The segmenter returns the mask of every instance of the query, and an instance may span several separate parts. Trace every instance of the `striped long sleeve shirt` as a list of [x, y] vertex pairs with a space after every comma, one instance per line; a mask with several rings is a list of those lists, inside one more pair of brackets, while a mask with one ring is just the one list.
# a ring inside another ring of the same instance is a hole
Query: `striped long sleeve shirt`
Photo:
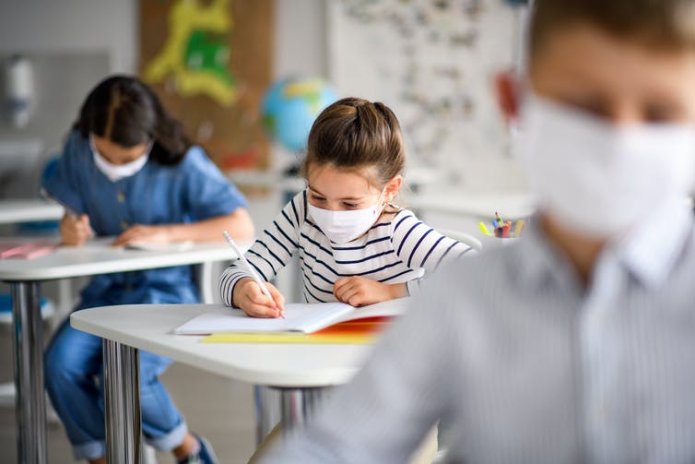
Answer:
[[[443, 262], [455, 259], [468, 253], [471, 248], [434, 230], [417, 219], [411, 211], [402, 209], [384, 219], [379, 219], [364, 236], [344, 245], [334, 245], [312, 220], [307, 211], [306, 191], [296, 194], [246, 254], [247, 259], [262, 278], [269, 282], [288, 262], [294, 253], [298, 253], [303, 277], [303, 294], [306, 302], [313, 303], [336, 301], [333, 291], [334, 282], [343, 277], [361, 276], [388, 284], [407, 283], [409, 291], [413, 290], [412, 285], [427, 272], [433, 271]], [[232, 293], [235, 284], [244, 277], [250, 277], [243, 267], [233, 264], [222, 273], [219, 284], [222, 301], [232, 307]]]

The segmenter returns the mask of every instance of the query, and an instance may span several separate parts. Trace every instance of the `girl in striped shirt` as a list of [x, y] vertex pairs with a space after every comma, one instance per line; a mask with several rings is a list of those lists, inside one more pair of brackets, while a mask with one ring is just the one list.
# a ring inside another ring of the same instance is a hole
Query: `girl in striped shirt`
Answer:
[[[424, 273], [433, 271], [444, 261], [470, 253], [469, 247], [443, 235], [418, 220], [411, 211], [397, 207], [392, 202], [402, 185], [405, 156], [400, 126], [394, 113], [383, 104], [356, 98], [346, 98], [331, 105], [320, 114], [310, 132], [304, 170], [309, 187], [292, 199], [246, 254], [247, 259], [265, 281], [270, 281], [296, 252], [301, 262], [304, 300], [310, 303], [341, 301], [356, 307], [407, 296]], [[220, 279], [220, 292], [225, 305], [237, 307], [254, 317], [279, 317], [285, 299], [273, 285], [266, 283], [274, 301], [269, 300], [242, 267], [234, 264], [225, 270]]]

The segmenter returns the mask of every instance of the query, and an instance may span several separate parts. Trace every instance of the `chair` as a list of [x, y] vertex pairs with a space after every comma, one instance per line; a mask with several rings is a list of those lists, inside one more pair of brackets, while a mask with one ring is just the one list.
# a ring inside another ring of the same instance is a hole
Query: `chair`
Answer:
[[439, 229], [440, 233], [451, 238], [471, 247], [476, 251], [480, 252], [483, 248], [482, 242], [477, 238], [470, 234], [464, 232], [452, 230], [444, 229]]
[[[12, 321], [12, 296], [3, 292], [0, 296], [0, 324], [10, 324]], [[55, 311], [55, 308], [52, 302], [45, 297], [41, 297], [40, 302], [40, 307], [42, 318], [44, 320], [51, 318]]]

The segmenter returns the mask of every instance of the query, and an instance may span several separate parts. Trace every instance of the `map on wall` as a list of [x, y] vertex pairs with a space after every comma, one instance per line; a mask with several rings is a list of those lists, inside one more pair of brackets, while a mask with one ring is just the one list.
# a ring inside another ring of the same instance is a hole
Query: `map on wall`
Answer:
[[151, 0], [140, 0], [140, 69], [143, 80], [152, 86], [162, 99], [165, 106], [182, 122], [195, 142], [203, 145], [220, 167], [226, 170], [265, 167], [268, 161], [268, 144], [261, 125], [260, 108], [263, 94], [271, 82], [273, 30], [272, 0], [177, 0], [173, 1]]
[[520, 49], [520, 12], [501, 0], [332, 0], [328, 13], [330, 41], [330, 77], [342, 95], [349, 94], [382, 101], [392, 108], [401, 122], [411, 164], [433, 167], [445, 173], [448, 181], [478, 188], [476, 178], [488, 178], [498, 170], [509, 171], [509, 136], [495, 103], [493, 91], [493, 79], [496, 72], [508, 69], [517, 61], [515, 51]]

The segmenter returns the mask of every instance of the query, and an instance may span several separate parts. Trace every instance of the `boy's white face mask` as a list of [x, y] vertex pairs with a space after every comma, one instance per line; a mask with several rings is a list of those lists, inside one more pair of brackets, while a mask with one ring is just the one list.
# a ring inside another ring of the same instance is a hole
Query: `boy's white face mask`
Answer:
[[124, 178], [129, 177], [139, 172], [146, 164], [149, 158], [149, 154], [151, 149], [151, 143], [144, 155], [128, 163], [117, 165], [110, 162], [98, 152], [91, 136], [90, 137], [90, 145], [94, 161], [96, 166], [110, 181], [115, 182]]
[[382, 200], [383, 193], [374, 205], [364, 209], [339, 211], [327, 210], [308, 204], [308, 210], [311, 217], [316, 224], [333, 243], [341, 245], [352, 241], [365, 234], [378, 219], [383, 209]]
[[521, 123], [523, 127], [516, 140], [518, 144], [515, 148], [528, 175], [531, 186], [541, 210], [570, 227], [588, 236], [607, 239], [626, 231], [640, 222], [643, 217], [671, 202], [682, 202], [692, 188], [695, 177], [695, 131], [694, 127], [675, 125], [639, 125], [623, 127], [614, 126], [583, 113], [531, 95], [524, 104]]

